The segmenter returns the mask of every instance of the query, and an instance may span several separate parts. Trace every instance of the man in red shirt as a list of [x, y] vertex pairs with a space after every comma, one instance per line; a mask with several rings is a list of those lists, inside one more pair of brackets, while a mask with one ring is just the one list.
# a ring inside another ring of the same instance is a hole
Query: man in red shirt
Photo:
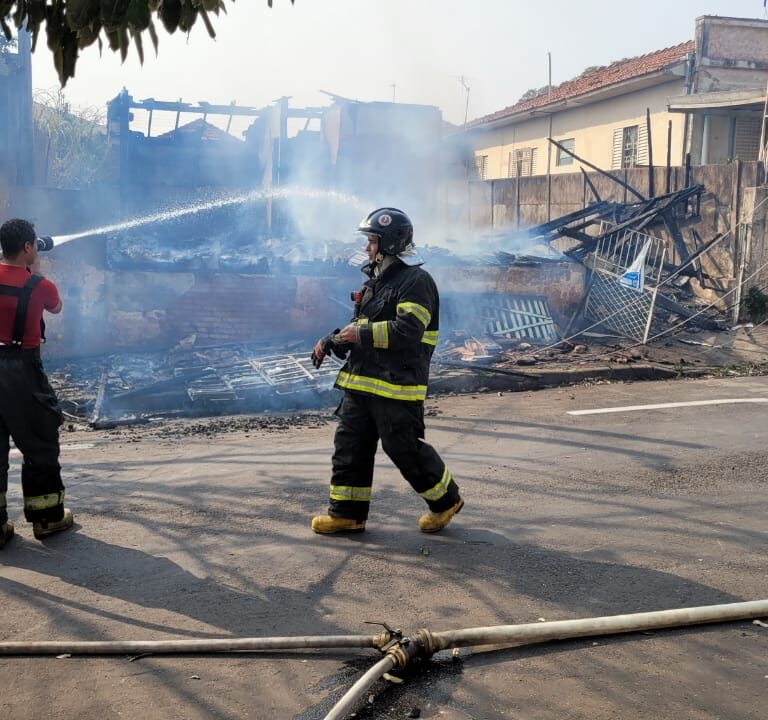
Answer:
[[59, 460], [59, 428], [62, 418], [57, 398], [47, 379], [40, 356], [40, 344], [44, 337], [43, 312], [59, 313], [63, 307], [55, 284], [37, 274], [38, 239], [33, 225], [25, 220], [11, 219], [0, 226], [0, 247], [2, 251], [0, 262], [0, 549], [14, 535], [14, 529], [7, 516], [6, 497], [11, 437], [23, 456], [21, 475], [25, 518], [32, 523], [35, 537], [41, 539], [53, 533], [73, 527], [73, 515], [64, 505], [64, 488], [61, 478]]

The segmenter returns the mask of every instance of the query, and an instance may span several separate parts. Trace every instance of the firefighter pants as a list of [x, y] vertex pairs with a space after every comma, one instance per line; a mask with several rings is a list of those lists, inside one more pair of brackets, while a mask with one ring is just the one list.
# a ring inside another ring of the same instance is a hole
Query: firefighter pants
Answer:
[[384, 451], [416, 492], [420, 494], [432, 511], [441, 512], [453, 506], [459, 500], [459, 489], [437, 451], [424, 440], [424, 407], [422, 402], [402, 401], [355, 393], [347, 391], [336, 413], [340, 420], [335, 435], [329, 510], [330, 516], [363, 520], [367, 518], [371, 496], [375, 455], [379, 439]]
[[10, 437], [23, 456], [21, 476], [25, 518], [30, 522], [53, 522], [63, 519], [64, 488], [60, 475], [59, 454], [59, 428], [62, 418], [57, 398], [46, 377], [38, 350], [23, 350], [8, 346], [0, 346], [0, 523], [7, 521], [6, 495], [8, 480]]

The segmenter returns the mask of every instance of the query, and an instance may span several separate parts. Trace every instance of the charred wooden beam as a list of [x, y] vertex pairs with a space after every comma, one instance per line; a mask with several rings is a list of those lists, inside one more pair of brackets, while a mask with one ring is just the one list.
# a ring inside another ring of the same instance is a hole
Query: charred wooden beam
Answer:
[[691, 320], [692, 324], [709, 330], [715, 330], [722, 329], [720, 324], [710, 318], [700, 314], [686, 307], [669, 297], [659, 292], [656, 297], [656, 301], [657, 305], [664, 309], [679, 315], [687, 320]]
[[671, 192], [671, 157], [672, 135], [672, 122], [670, 119], [668, 123], [667, 140], [667, 152], [666, 161], [665, 184], [665, 191], [667, 194]]
[[648, 147], [648, 194], [652, 199], [655, 195], [655, 190], [653, 158], [653, 150], [651, 128], [650, 109], [646, 108], [646, 131]]
[[553, 144], [559, 149], [574, 158], [575, 160], [609, 178], [642, 201], [647, 201], [645, 197], [628, 183], [615, 175], [596, 166], [581, 158], [570, 150], [549, 136], [548, 141]]
[[597, 241], [596, 237], [587, 234], [575, 228], [567, 228], [567, 227], [559, 230], [560, 235], [568, 237], [579, 241], [582, 243], [582, 247], [587, 246], [594, 247]]
[[599, 219], [608, 215], [613, 212], [614, 207], [614, 203], [607, 201], [601, 201], [601, 202], [590, 205], [580, 210], [564, 215], [549, 222], [529, 228], [526, 232], [527, 235], [533, 236], [545, 235], [557, 231], [571, 223], [590, 218]]
[[580, 169], [583, 175], [584, 180], [589, 187], [594, 199], [597, 204], [603, 201], [594, 185], [586, 172], [582, 166]]
[[686, 245], [676, 217], [669, 207], [668, 207], [660, 213], [663, 222], [668, 232], [674, 243], [680, 258], [681, 264], [685, 264], [689, 261], [690, 254]]

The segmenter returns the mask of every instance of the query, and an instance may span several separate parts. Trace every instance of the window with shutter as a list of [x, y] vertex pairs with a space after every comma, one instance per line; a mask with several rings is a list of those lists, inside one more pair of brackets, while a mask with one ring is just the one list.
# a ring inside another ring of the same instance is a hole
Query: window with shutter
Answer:
[[649, 154], [648, 151], [648, 141], [647, 126], [645, 124], [637, 126], [637, 143], [635, 165], [648, 165]]
[[488, 157], [486, 154], [481, 156], [475, 156], [474, 161], [474, 171], [475, 169], [474, 175], [475, 179], [484, 180], [487, 178]]
[[612, 169], [629, 168], [648, 163], [648, 139], [646, 126], [634, 125], [614, 129], [613, 135], [612, 158]]
[[510, 177], [521, 177], [532, 176], [536, 174], [537, 158], [537, 148], [528, 147], [516, 150], [510, 154], [508, 172]]
[[613, 133], [612, 156], [612, 169], [620, 169], [622, 166], [622, 154], [623, 132], [623, 128], [616, 128]]
[[757, 161], [759, 158], [759, 148], [761, 133], [761, 122], [759, 118], [737, 118], [735, 122], [734, 143], [734, 148], [733, 153], [734, 157], [743, 161]]

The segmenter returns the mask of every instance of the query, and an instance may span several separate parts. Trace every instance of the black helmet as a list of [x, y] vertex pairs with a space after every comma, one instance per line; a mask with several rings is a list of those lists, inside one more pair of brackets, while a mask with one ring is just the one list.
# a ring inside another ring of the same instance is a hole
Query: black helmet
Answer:
[[384, 207], [375, 210], [368, 214], [361, 222], [358, 228], [359, 232], [378, 235], [379, 239], [378, 251], [386, 255], [397, 255], [403, 252], [413, 239], [413, 226], [411, 220], [403, 211], [394, 208]]

